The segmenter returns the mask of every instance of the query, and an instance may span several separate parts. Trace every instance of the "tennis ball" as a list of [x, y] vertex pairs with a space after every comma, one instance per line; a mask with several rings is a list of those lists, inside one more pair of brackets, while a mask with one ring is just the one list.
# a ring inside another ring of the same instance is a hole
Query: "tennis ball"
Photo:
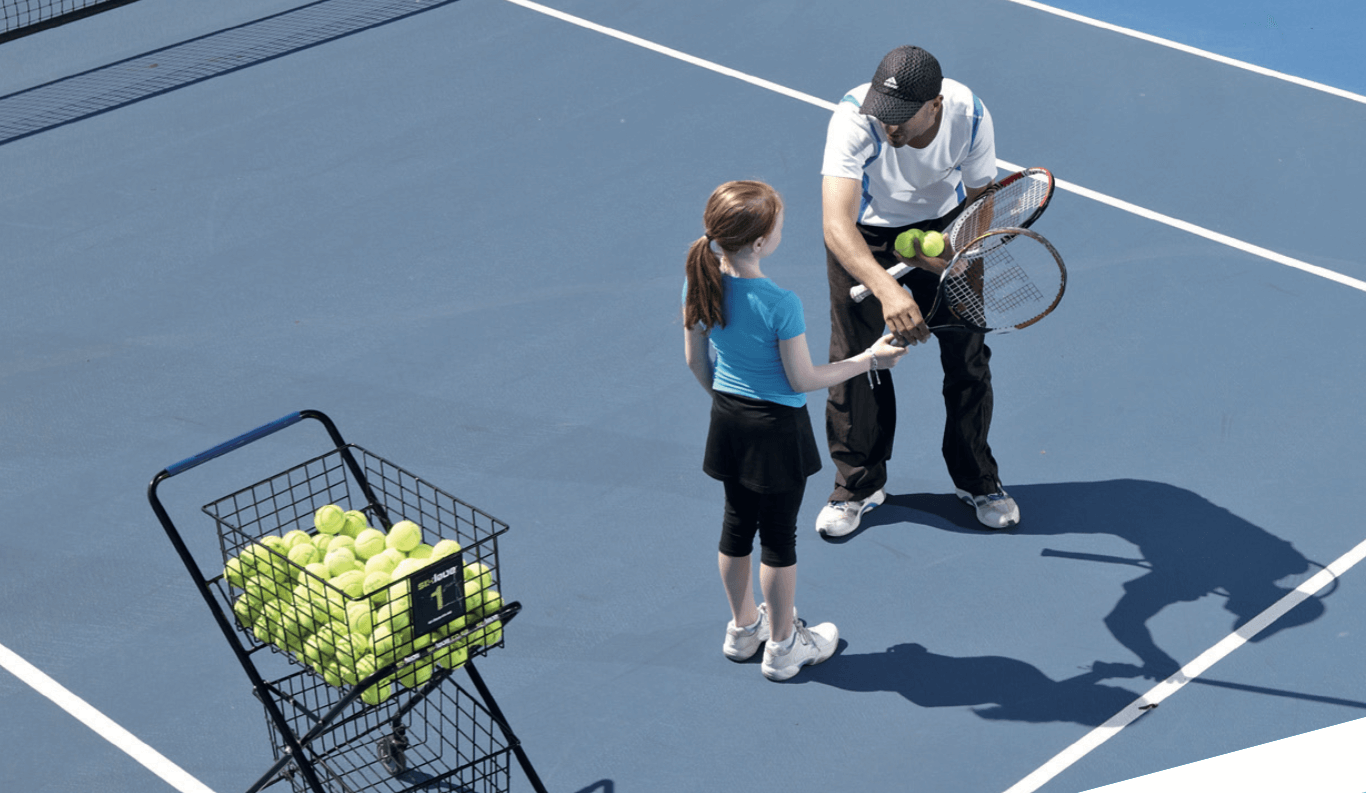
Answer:
[[436, 652], [433, 656], [433, 661], [441, 667], [446, 669], [453, 670], [457, 669], [464, 665], [468, 659], [468, 650], [463, 646], [452, 642], [452, 644]]
[[374, 674], [378, 669], [376, 662], [376, 657], [372, 654], [362, 654], [356, 661], [354, 668], [356, 677], [358, 682]]
[[358, 601], [347, 604], [346, 613], [348, 629], [353, 634], [370, 634], [373, 629], [373, 611], [369, 601]]
[[316, 562], [319, 557], [319, 552], [315, 546], [309, 541], [290, 547], [288, 555], [289, 560], [300, 567], [307, 568], [307, 566]]
[[915, 242], [921, 242], [925, 236], [924, 232], [920, 229], [910, 229], [897, 236], [894, 242], [894, 248], [901, 255], [906, 258], [912, 258], [916, 256], [916, 251], [912, 243]]
[[356, 557], [362, 560], [367, 560], [386, 549], [386, 535], [378, 529], [368, 528], [361, 531], [355, 539], [355, 551]]
[[480, 562], [474, 562], [465, 566], [463, 570], [463, 576], [466, 581], [475, 581], [480, 589], [489, 589], [492, 585], [491, 569], [486, 565]]
[[435, 560], [459, 553], [461, 552], [462, 548], [458, 542], [448, 539], [439, 540], [434, 546], [430, 559]]
[[397, 634], [407, 628], [410, 624], [410, 613], [406, 602], [395, 601], [386, 603], [377, 609], [374, 616], [376, 638], [380, 635], [381, 631], [386, 631], [391, 634]]
[[323, 562], [327, 567], [333, 578], [358, 567], [356, 555], [350, 548], [342, 548], [329, 550]]
[[358, 510], [349, 510], [344, 514], [345, 520], [345, 524], [341, 530], [341, 534], [354, 538], [363, 530], [368, 528], [368, 521], [364, 513]]
[[229, 584], [239, 589], [243, 589], [245, 585], [248, 573], [241, 558], [237, 557], [232, 557], [227, 563], [224, 570], [224, 577]]
[[323, 588], [321, 583], [332, 577], [332, 573], [325, 562], [318, 560], [305, 565], [304, 571], [299, 574], [297, 581], [311, 590], [321, 592]]
[[398, 682], [410, 689], [417, 689], [430, 680], [434, 670], [434, 664], [428, 660], [423, 662], [412, 664], [398, 675]]
[[385, 683], [374, 685], [362, 692], [361, 699], [367, 704], [375, 706], [387, 700], [392, 694], [392, 685]]
[[433, 552], [433, 546], [421, 543], [411, 550], [407, 552], [407, 559], [422, 560], [431, 559]]
[[922, 243], [921, 248], [925, 255], [933, 257], [939, 256], [944, 250], [944, 241], [943, 236], [938, 232], [932, 231], [925, 234]]
[[301, 530], [296, 529], [288, 532], [282, 538], [287, 548], [291, 549], [301, 543], [307, 543], [311, 544], [313, 538], [308, 533]]
[[386, 547], [406, 553], [422, 543], [422, 530], [417, 524], [409, 520], [401, 520], [391, 527], [386, 537]]
[[478, 580], [469, 580], [464, 582], [464, 589], [465, 607], [467, 611], [475, 611], [481, 607], [483, 602], [483, 590], [479, 585]]
[[358, 569], [350, 569], [332, 578], [330, 582], [332, 586], [344, 593], [348, 598], [359, 598], [366, 593], [365, 584], [366, 574]]
[[480, 612], [481, 616], [486, 616], [495, 613], [502, 608], [503, 602], [500, 593], [495, 590], [489, 589], [484, 592], [483, 597], [483, 601]]
[[401, 561], [390, 571], [391, 579], [397, 581], [403, 579], [426, 566], [428, 560], [409, 557]]
[[389, 593], [387, 587], [391, 580], [388, 573], [380, 571], [365, 574], [363, 592], [368, 594], [371, 601], [376, 604], [386, 603], [389, 599]]
[[403, 553], [390, 548], [366, 560], [365, 569], [367, 573], [376, 572], [391, 573], [399, 563], [405, 560]]
[[345, 524], [345, 511], [339, 506], [335, 504], [328, 504], [318, 509], [314, 515], [314, 525], [320, 532], [331, 535], [339, 534]]

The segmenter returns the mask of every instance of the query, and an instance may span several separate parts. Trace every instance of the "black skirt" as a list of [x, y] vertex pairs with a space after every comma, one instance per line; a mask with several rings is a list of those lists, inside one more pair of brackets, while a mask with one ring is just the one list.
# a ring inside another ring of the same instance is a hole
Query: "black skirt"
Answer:
[[703, 470], [711, 477], [724, 481], [736, 481], [759, 494], [788, 492], [804, 485], [807, 478], [821, 469], [822, 462], [806, 406], [795, 407], [714, 391], [709, 432], [704, 455]]

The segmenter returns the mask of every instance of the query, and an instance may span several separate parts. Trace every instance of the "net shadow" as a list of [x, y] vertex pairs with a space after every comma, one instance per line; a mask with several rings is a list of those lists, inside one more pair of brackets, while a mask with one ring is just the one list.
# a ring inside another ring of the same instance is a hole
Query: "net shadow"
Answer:
[[310, 4], [153, 51], [55, 81], [0, 97], [0, 146], [30, 136], [328, 42], [452, 3], [458, 0], [321, 0]]

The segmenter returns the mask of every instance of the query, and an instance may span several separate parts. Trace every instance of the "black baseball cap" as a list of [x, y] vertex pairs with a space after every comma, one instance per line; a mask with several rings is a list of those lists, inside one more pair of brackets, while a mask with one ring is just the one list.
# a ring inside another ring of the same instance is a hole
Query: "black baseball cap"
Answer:
[[870, 89], [861, 108], [862, 113], [872, 116], [889, 125], [901, 124], [916, 114], [924, 103], [940, 95], [942, 75], [939, 63], [931, 54], [916, 46], [902, 46], [891, 51], [882, 59], [872, 79]]

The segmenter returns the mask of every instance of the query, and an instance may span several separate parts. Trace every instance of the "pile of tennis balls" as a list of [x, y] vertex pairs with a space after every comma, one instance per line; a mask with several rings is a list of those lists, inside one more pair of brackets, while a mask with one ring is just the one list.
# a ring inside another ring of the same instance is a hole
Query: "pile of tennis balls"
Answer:
[[[261, 641], [285, 650], [333, 686], [354, 685], [384, 667], [453, 636], [502, 608], [502, 597], [492, 587], [492, 570], [478, 561], [464, 565], [465, 615], [426, 635], [413, 636], [407, 577], [437, 560], [461, 552], [459, 543], [448, 538], [426, 545], [419, 524], [404, 519], [394, 523], [387, 533], [369, 525], [365, 513], [328, 503], [314, 513], [315, 535], [299, 529], [262, 538], [228, 561], [223, 576], [240, 593], [233, 602], [233, 614]], [[362, 691], [362, 700], [372, 706], [389, 698], [396, 683], [413, 689], [427, 683], [437, 666], [454, 670], [465, 663], [472, 648], [497, 644], [501, 639], [501, 621], [495, 620]]]

